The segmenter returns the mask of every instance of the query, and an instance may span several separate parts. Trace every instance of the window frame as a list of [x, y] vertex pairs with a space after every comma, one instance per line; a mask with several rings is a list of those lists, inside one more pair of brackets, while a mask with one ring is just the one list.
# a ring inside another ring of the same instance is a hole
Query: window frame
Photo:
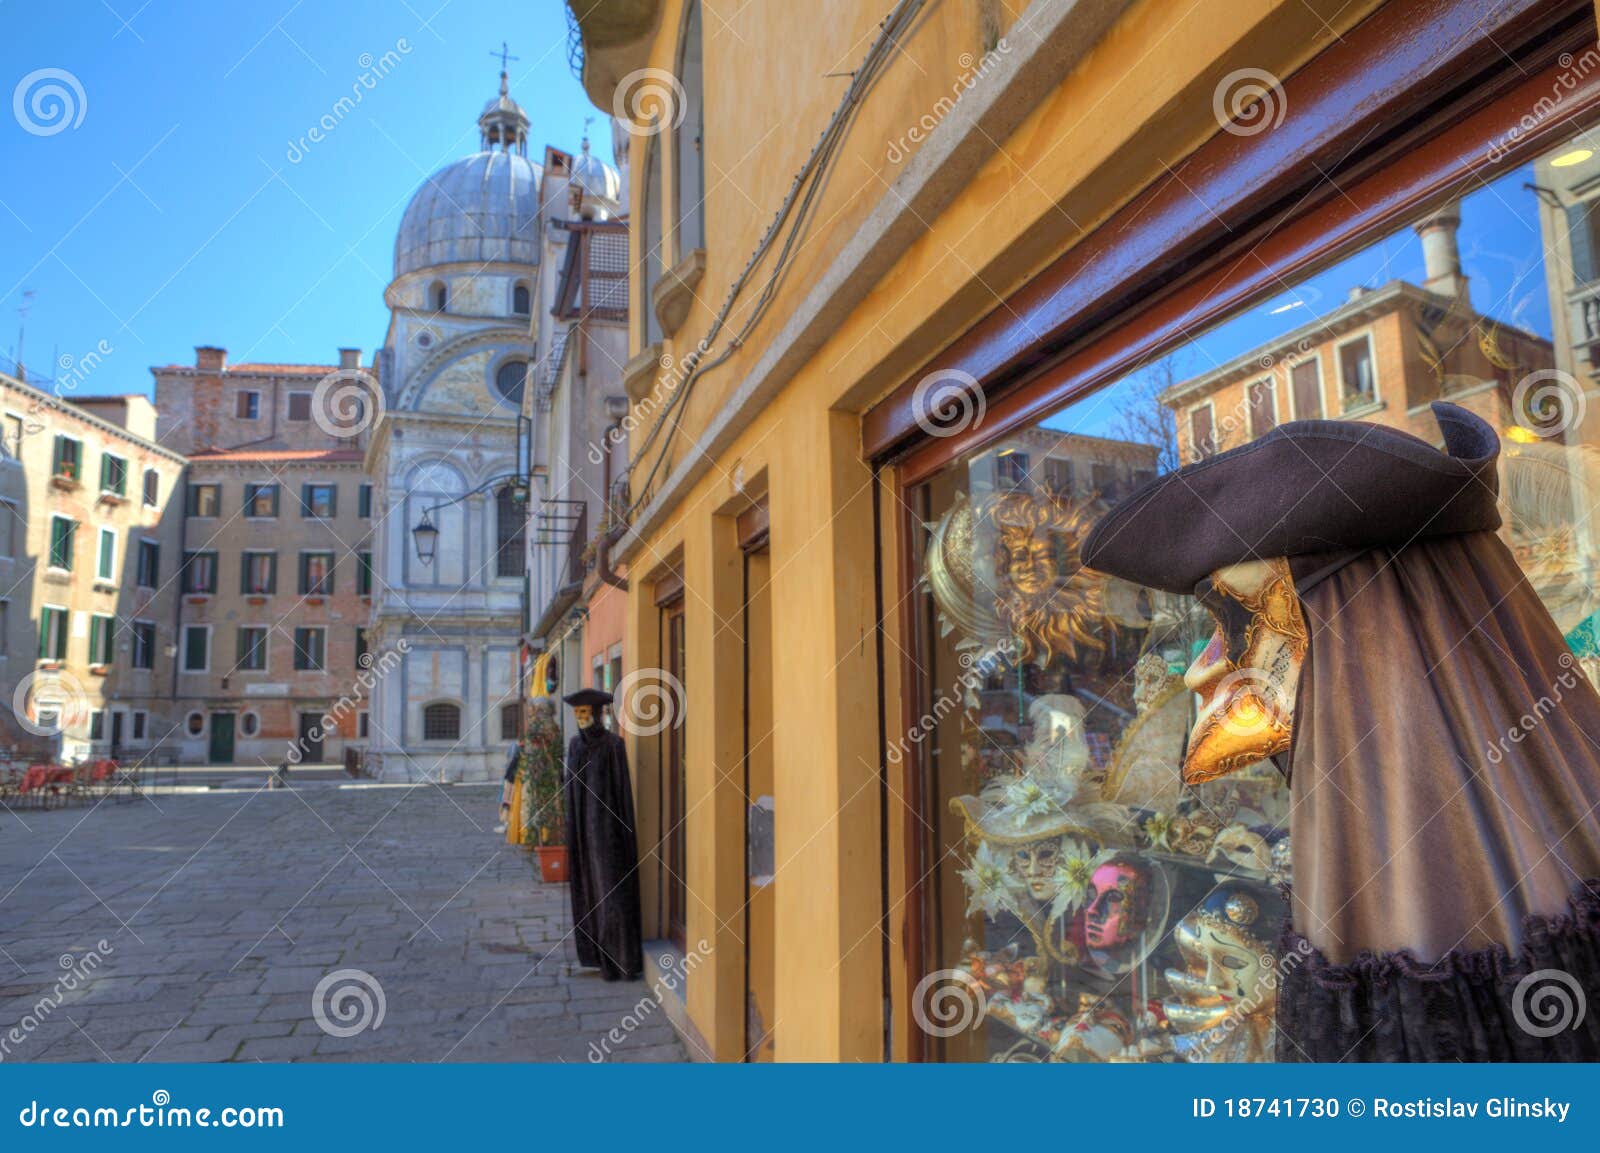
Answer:
[[[293, 640], [294, 657], [293, 666], [295, 672], [328, 672], [327, 626], [323, 625], [295, 626]], [[308, 644], [315, 639], [315, 647]]]
[[[1339, 384], [1339, 414], [1342, 418], [1346, 413], [1367, 411], [1382, 405], [1383, 397], [1376, 354], [1376, 344], [1370, 326], [1357, 333], [1335, 341], [1333, 345], [1333, 357]], [[1367, 361], [1371, 369], [1372, 385], [1371, 398], [1353, 406], [1346, 404], [1348, 383], [1345, 378], [1344, 352], [1347, 348], [1365, 343]]]
[[[271, 628], [265, 624], [243, 623], [236, 627], [236, 647], [235, 670], [241, 672], [268, 672], [270, 668], [270, 642]], [[247, 650], [245, 646], [245, 632], [260, 632], [259, 644]], [[247, 655], [252, 656], [259, 654], [259, 664], [246, 663]]]
[[[155, 589], [159, 587], [160, 575], [160, 557], [161, 545], [159, 540], [146, 536], [140, 536], [138, 543], [139, 547], [136, 553], [136, 566], [135, 585], [139, 588]], [[152, 558], [150, 566], [151, 570], [148, 584], [145, 579], [145, 558], [147, 554]]]
[[[140, 618], [136, 618], [129, 622], [130, 642], [130, 668], [139, 671], [153, 671], [158, 635], [155, 622]], [[140, 662], [142, 646], [145, 663]], [[145, 630], [148, 630], [148, 640], [145, 639]]]
[[[54, 435], [52, 455], [51, 477], [69, 480], [81, 484], [85, 453], [83, 439], [59, 432]], [[69, 444], [73, 446], [74, 450], [70, 469], [63, 471], [63, 466], [65, 454], [62, 449]]]
[[[47, 569], [59, 573], [71, 573], [75, 567], [76, 533], [79, 522], [74, 517], [53, 511], [50, 515], [50, 527], [47, 545]], [[65, 552], [62, 559], [64, 563], [58, 563], [57, 540], [57, 523], [64, 523], [69, 526], [65, 535]]]
[[[244, 485], [243, 510], [245, 519], [256, 521], [274, 520], [279, 517], [280, 509], [281, 484], [275, 480], [264, 482], [248, 482]], [[253, 510], [257, 500], [264, 492], [270, 495], [270, 510], [264, 513]]]
[[[331, 550], [321, 549], [299, 551], [298, 583], [299, 595], [303, 597], [330, 597], [334, 593], [337, 555]], [[317, 588], [313, 588], [310, 578], [310, 560], [314, 557], [327, 557], [327, 564], [324, 577]]]
[[[303, 482], [301, 486], [301, 519], [316, 520], [327, 522], [337, 519], [338, 482], [317, 481], [319, 482]], [[315, 512], [313, 502], [313, 490], [327, 489], [327, 514]]]
[[160, 498], [160, 471], [153, 467], [147, 467], [143, 472], [141, 502], [143, 507], [158, 507]]
[[[261, 392], [257, 389], [248, 389], [240, 388], [235, 393], [235, 419], [241, 420], [256, 421], [260, 419]], [[248, 407], [250, 412], [241, 411]], [[248, 397], [249, 403], [245, 404]]]
[[[1251, 439], [1255, 439], [1278, 426], [1276, 389], [1277, 385], [1276, 375], [1268, 375], [1245, 382], [1245, 404], [1249, 422]], [[1271, 424], [1266, 428], [1259, 427], [1257, 421], [1257, 412], [1251, 390], [1264, 386], [1271, 413]]]
[[[222, 508], [222, 485], [218, 482], [196, 482], [192, 481], [187, 484], [185, 510], [188, 517], [195, 519], [215, 519], [220, 517]], [[200, 498], [203, 491], [209, 491], [213, 494], [214, 504], [213, 512], [200, 512]]]
[[[217, 550], [190, 550], [184, 552], [183, 567], [182, 592], [186, 595], [216, 595], [220, 582], [220, 567]], [[210, 579], [207, 587], [196, 587], [194, 562], [201, 559], [209, 560]]]
[[[458, 743], [462, 740], [463, 724], [463, 710], [459, 702], [451, 700], [434, 700], [423, 703], [420, 708], [419, 717], [421, 728], [420, 741], [431, 744]], [[452, 720], [454, 731], [452, 735], [434, 736], [430, 735], [430, 726], [436, 717], [441, 719], [447, 716]], [[435, 713], [435, 710], [449, 710], [448, 713], [441, 712]]]
[[[44, 662], [63, 662], [67, 659], [68, 645], [70, 636], [71, 611], [67, 606], [49, 603], [40, 605], [38, 660]], [[54, 647], [49, 645], [51, 621], [59, 622], [59, 630]]]
[[[110, 495], [126, 498], [130, 462], [128, 457], [102, 449], [99, 485], [99, 490], [102, 495]], [[120, 465], [120, 478], [115, 485], [108, 485], [108, 470], [113, 464]]]
[[[186, 674], [206, 674], [211, 671], [212, 661], [213, 625], [209, 623], [198, 623], [186, 622], [183, 626], [178, 655], [180, 672]], [[189, 638], [198, 631], [204, 633], [204, 663], [197, 667], [191, 662], [192, 651]]]
[[97, 527], [96, 542], [95, 577], [96, 582], [114, 584], [118, 582], [119, 567], [118, 562], [118, 532], [114, 527], [103, 525]]
[[96, 612], [92, 612], [90, 616], [88, 640], [88, 664], [97, 667], [109, 667], [114, 664], [115, 650], [116, 619], [114, 615]]
[[[285, 422], [290, 423], [307, 423], [312, 420], [313, 398], [313, 392], [304, 390], [286, 391], [285, 398]], [[304, 416], [295, 416], [297, 405], [303, 401], [305, 409]]]
[[[243, 596], [276, 596], [278, 579], [278, 550], [266, 549], [246, 549], [241, 551], [241, 568], [240, 591]], [[251, 573], [253, 562], [262, 557], [268, 558], [265, 589], [252, 587]]]

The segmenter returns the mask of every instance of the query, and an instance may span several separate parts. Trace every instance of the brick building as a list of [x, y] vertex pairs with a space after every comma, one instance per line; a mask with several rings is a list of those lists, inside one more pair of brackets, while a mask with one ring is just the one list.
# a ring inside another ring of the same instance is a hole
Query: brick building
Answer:
[[185, 762], [320, 762], [337, 760], [364, 741], [366, 696], [361, 673], [373, 581], [370, 544], [372, 488], [362, 467], [361, 436], [374, 412], [357, 350], [341, 350], [338, 365], [227, 364], [224, 349], [201, 347], [194, 365], [153, 368], [162, 442], [187, 454], [190, 462], [180, 505], [182, 619], [176, 646], [174, 749]]

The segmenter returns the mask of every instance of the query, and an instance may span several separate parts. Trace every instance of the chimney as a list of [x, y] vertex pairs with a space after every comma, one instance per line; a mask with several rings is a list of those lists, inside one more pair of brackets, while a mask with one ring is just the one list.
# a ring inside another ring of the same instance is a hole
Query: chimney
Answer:
[[1425, 268], [1423, 287], [1436, 294], [1454, 299], [1464, 306], [1471, 306], [1466, 276], [1462, 272], [1457, 240], [1460, 218], [1459, 202], [1450, 202], [1419, 222], [1414, 227], [1422, 243]]
[[339, 366], [341, 370], [358, 370], [360, 366], [361, 349], [357, 348], [339, 348]]
[[196, 367], [204, 371], [221, 372], [225, 370], [226, 356], [226, 350], [222, 348], [213, 346], [197, 346], [195, 350], [196, 356]]

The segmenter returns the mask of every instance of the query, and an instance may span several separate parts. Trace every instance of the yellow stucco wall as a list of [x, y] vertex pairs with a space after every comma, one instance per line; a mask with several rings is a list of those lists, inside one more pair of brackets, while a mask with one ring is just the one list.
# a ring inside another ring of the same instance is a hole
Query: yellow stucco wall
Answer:
[[[650, 575], [681, 559], [686, 590], [687, 658], [689, 941], [711, 941], [711, 956], [688, 986], [688, 1013], [719, 1059], [743, 1052], [742, 797], [738, 791], [743, 647], [730, 568], [738, 557], [730, 518], [763, 490], [770, 496], [773, 587], [774, 753], [778, 866], [788, 881], [778, 890], [776, 998], [777, 1059], [878, 1059], [882, 1056], [878, 696], [872, 476], [859, 456], [859, 412], [1215, 130], [1210, 93], [1223, 73], [1249, 64], [1285, 77], [1376, 4], [1255, 0], [1145, 0], [1130, 7], [1065, 82], [1046, 96], [852, 314], [633, 553], [626, 651], [641, 668], [658, 658]], [[707, 268], [686, 321], [666, 351], [679, 358], [705, 331], [846, 86], [837, 73], [857, 65], [889, 3], [834, 4], [820, 20], [812, 6], [707, 1], [704, 20]], [[896, 61], [867, 96], [832, 172], [812, 225], [769, 313], [740, 352], [694, 386], [675, 447], [681, 455], [745, 377], [802, 299], [901, 172], [890, 151], [980, 56], [984, 0], [944, 0], [927, 8]], [[896, 1053], [903, 1053], [909, 1026], [901, 946], [903, 781], [890, 772], [890, 953]], [[893, 547], [882, 556], [889, 723], [897, 721], [899, 653], [906, 643]], [[650, 932], [650, 817], [659, 765], [657, 741], [634, 741]], [[645, 145], [664, 147], [664, 212], [674, 218], [670, 136], [634, 142], [632, 203], [641, 203]], [[673, 69], [682, 4], [664, 3], [649, 65]], [[991, 4], [1002, 29], [1029, 15], [1018, 0]], [[885, 488], [881, 535], [892, 544], [894, 490]], [[678, 259], [669, 225], [663, 266]], [[635, 268], [645, 229], [634, 221]], [[635, 308], [645, 307], [644, 286], [635, 277]]]

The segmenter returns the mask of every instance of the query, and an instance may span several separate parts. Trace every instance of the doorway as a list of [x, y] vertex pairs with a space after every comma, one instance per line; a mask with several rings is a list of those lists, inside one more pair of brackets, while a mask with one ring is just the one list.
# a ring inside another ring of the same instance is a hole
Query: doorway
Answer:
[[[686, 816], [686, 735], [684, 710], [679, 708], [672, 724], [663, 735], [666, 755], [663, 759], [666, 775], [663, 803], [665, 908], [667, 936], [682, 952], [686, 951], [686, 925], [687, 903], [685, 826]], [[663, 646], [668, 673], [677, 685], [685, 685], [685, 629], [684, 602], [682, 596], [662, 609]]]
[[109, 755], [113, 759], [117, 759], [121, 756], [124, 737], [126, 713], [122, 710], [116, 709], [111, 711], [111, 722]]
[[324, 759], [323, 731], [321, 727], [322, 714], [301, 712], [298, 716], [298, 741], [302, 754], [302, 764], [321, 764]]
[[745, 1061], [775, 1061], [776, 916], [775, 895], [775, 787], [773, 725], [772, 615], [770, 593], [771, 568], [765, 502], [738, 517], [739, 542], [743, 553], [743, 789], [746, 815], [745, 838], [746, 879], [745, 926]]
[[230, 711], [210, 713], [210, 736], [208, 760], [213, 764], [232, 764], [235, 756], [235, 714]]

